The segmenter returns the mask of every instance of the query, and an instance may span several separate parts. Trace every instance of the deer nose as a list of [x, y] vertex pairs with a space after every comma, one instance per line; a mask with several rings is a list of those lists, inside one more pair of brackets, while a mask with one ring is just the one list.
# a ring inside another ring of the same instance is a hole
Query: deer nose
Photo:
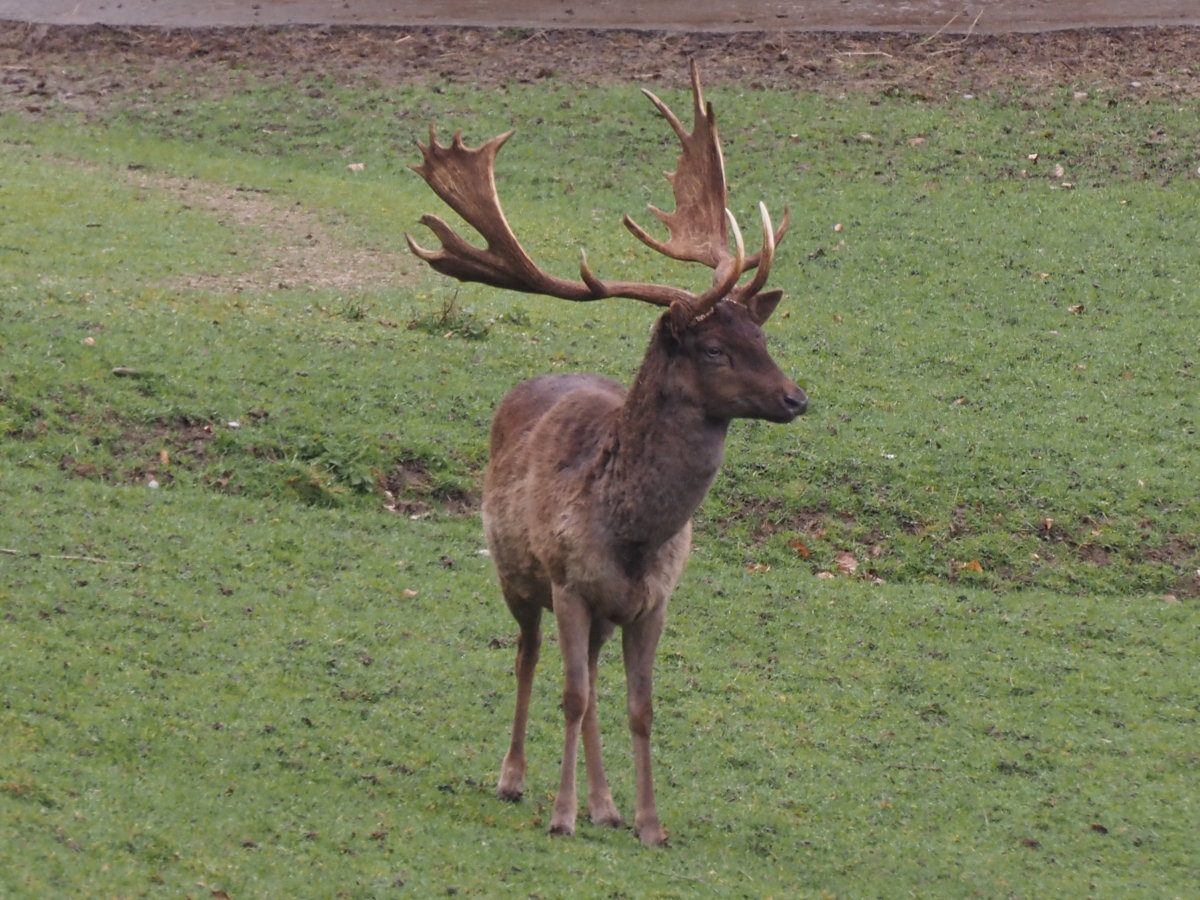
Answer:
[[797, 386], [793, 390], [788, 392], [783, 399], [785, 405], [794, 417], [804, 414], [808, 405], [808, 399], [806, 393]]

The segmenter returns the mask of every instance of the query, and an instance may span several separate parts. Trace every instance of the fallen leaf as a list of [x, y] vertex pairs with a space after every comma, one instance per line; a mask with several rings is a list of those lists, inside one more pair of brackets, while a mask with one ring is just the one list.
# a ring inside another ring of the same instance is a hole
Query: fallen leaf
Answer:
[[1084, 313], [1085, 308], [1084, 304], [1074, 304], [1076, 305], [1069, 306], [1067, 311], [1072, 314], [1077, 315]]
[[748, 573], [763, 573], [769, 571], [771, 567], [767, 564], [756, 562], [748, 563], [745, 568]]
[[1056, 164], [1053, 171], [1054, 178], [1060, 179], [1064, 177], [1065, 173], [1064, 167], [1060, 164]]
[[810, 548], [801, 540], [797, 538], [788, 542], [788, 544], [801, 558], [806, 559], [810, 558], [811, 554]]
[[401, 595], [408, 599], [416, 598], [419, 594], [418, 591], [411, 589], [404, 589]]
[[961, 567], [961, 571], [979, 574], [984, 571], [982, 565], [979, 560], [975, 559], [963, 564]]
[[165, 467], [170, 465], [170, 456], [169, 451], [165, 448], [159, 450], [159, 463]]
[[843, 224], [839, 222], [834, 225], [833, 229], [835, 233], [841, 233], [844, 229]]
[[858, 562], [854, 555], [848, 552], [843, 551], [835, 556], [835, 564], [840, 572], [847, 575], [854, 575], [858, 567]]
[[346, 168], [350, 171], [355, 172], [365, 171], [365, 164], [360, 162], [348, 164]]
[[816, 574], [817, 579], [832, 579], [836, 576], [831, 572], [827, 571], [821, 571]]

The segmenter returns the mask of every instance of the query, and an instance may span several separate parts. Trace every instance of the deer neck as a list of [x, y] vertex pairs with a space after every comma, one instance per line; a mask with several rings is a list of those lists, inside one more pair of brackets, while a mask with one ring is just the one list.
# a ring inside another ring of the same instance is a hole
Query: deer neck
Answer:
[[617, 417], [603, 457], [601, 487], [615, 539], [651, 550], [683, 530], [705, 496], [722, 462], [729, 420], [708, 419], [699, 400], [675, 383], [671, 357], [658, 340], [653, 342]]

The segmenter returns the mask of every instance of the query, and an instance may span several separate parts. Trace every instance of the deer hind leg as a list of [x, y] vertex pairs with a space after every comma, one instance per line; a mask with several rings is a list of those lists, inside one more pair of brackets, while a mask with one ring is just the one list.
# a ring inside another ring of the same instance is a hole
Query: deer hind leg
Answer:
[[667, 835], [660, 823], [657, 811], [652, 778], [650, 737], [653, 717], [652, 698], [652, 671], [657, 645], [665, 621], [665, 605], [623, 628], [623, 653], [626, 672], [629, 722], [632, 735], [636, 788], [635, 831], [644, 845], [656, 846], [666, 843]]
[[557, 625], [558, 639], [564, 662], [564, 683], [562, 700], [565, 728], [559, 788], [555, 801], [549, 830], [551, 834], [574, 835], [577, 807], [576, 775], [579, 740], [590, 699], [589, 666], [589, 651], [591, 628], [591, 614], [585, 602], [576, 595], [556, 585], [554, 589], [553, 604]]
[[517, 686], [516, 704], [510, 746], [504, 758], [496, 793], [502, 800], [516, 801], [520, 799], [523, 793], [526, 770], [525, 741], [533, 679], [540, 652], [542, 607], [536, 603], [514, 602], [515, 597], [508, 603], [519, 626], [515, 667]]
[[589, 693], [582, 729], [588, 785], [588, 805], [589, 817], [593, 824], [612, 827], [619, 827], [622, 820], [613, 800], [602, 762], [602, 745], [597, 716], [597, 681], [598, 661], [601, 648], [611, 635], [614, 627], [611, 622], [598, 618], [593, 621], [589, 637], [588, 660]]

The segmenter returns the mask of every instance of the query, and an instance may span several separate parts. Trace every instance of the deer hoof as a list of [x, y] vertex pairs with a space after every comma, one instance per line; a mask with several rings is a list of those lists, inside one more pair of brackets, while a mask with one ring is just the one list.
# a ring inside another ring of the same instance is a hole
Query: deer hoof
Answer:
[[552, 836], [571, 837], [575, 832], [574, 822], [552, 820], [548, 833]]
[[622, 824], [622, 817], [611, 800], [606, 806], [600, 806], [590, 811], [589, 815], [591, 823], [600, 827], [606, 827], [619, 828]]
[[635, 832], [644, 846], [653, 847], [665, 846], [668, 841], [668, 834], [657, 821], [635, 827]]
[[522, 798], [525, 772], [524, 761], [518, 763], [512, 762], [506, 756], [496, 791], [498, 797], [503, 800], [511, 802], [517, 802]]
[[592, 812], [592, 824], [601, 828], [619, 828], [622, 823], [622, 818], [617, 810], [600, 815], [599, 812]]

